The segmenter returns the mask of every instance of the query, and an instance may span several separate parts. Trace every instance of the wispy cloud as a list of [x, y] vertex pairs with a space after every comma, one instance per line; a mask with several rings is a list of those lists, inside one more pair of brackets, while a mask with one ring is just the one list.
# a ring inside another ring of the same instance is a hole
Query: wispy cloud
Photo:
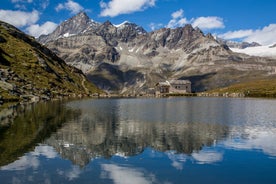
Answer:
[[168, 151], [165, 153], [172, 162], [171, 165], [178, 170], [183, 170], [183, 166], [186, 161], [188, 157], [184, 154], [176, 154], [176, 152], [174, 151]]
[[11, 0], [12, 3], [32, 3], [34, 1], [32, 0]]
[[44, 10], [48, 7], [49, 3], [49, 0], [45, 0], [41, 1], [40, 5], [43, 10]]
[[102, 9], [100, 16], [108, 16], [113, 17], [117, 16], [121, 14], [129, 14], [134, 12], [141, 11], [149, 7], [151, 7], [155, 6], [155, 1], [157, 0], [137, 0], [133, 1], [125, 0], [112, 0], [107, 3], [103, 1], [100, 2], [100, 6]]
[[194, 28], [195, 27], [199, 27], [201, 29], [205, 30], [216, 29], [220, 28], [220, 29], [225, 27], [222, 18], [213, 16], [193, 18], [190, 20], [184, 17], [184, 13], [183, 9], [179, 9], [171, 14], [172, 19], [171, 19], [167, 25], [168, 28], [182, 27], [183, 26], [186, 24], [192, 24]]
[[11, 0], [11, 3], [13, 3], [15, 8], [19, 10], [25, 10], [36, 9], [40, 11], [40, 13], [48, 7], [49, 3], [50, 0], [35, 0], [37, 1], [31, 0]]
[[244, 30], [230, 31], [223, 34], [218, 35], [218, 37], [225, 39], [242, 39], [243, 41], [250, 42], [257, 42], [263, 45], [268, 45], [275, 44], [276, 42], [276, 24], [271, 24], [267, 26], [266, 26], [261, 29], [253, 30], [254, 29]]
[[14, 5], [16, 9], [25, 10], [27, 9], [26, 5], [29, 4], [33, 3], [33, 0], [11, 0], [11, 3], [16, 4]]
[[181, 27], [188, 23], [190, 22], [184, 17], [184, 13], [183, 9], [180, 9], [180, 10], [173, 12], [171, 15], [172, 18], [167, 25], [168, 29], [169, 28]]
[[35, 156], [28, 154], [30, 155], [23, 156], [21, 157], [17, 160], [5, 166], [1, 167], [1, 171], [2, 170], [14, 171], [25, 170], [29, 168], [37, 169], [39, 167], [40, 163], [37, 157], [33, 157]]
[[244, 130], [240, 136], [242, 136], [242, 134], [246, 134], [248, 138], [246, 139], [229, 139], [224, 142], [224, 147], [239, 150], [250, 150], [255, 149], [260, 150], [266, 154], [270, 155], [271, 156], [276, 157], [276, 143], [275, 145], [276, 137], [276, 133], [275, 135], [276, 129], [274, 128], [270, 128], [272, 127], [266, 128], [257, 128], [259, 129], [249, 127]]
[[276, 24], [270, 24], [270, 25], [263, 27], [265, 28], [254, 30], [252, 34], [245, 38], [244, 41], [249, 42], [254, 42], [254, 41], [262, 44], [263, 45], [268, 45], [275, 44], [276, 42]]
[[220, 34], [219, 37], [225, 39], [238, 39], [247, 37], [251, 35], [252, 35], [253, 31], [254, 30], [240, 30], [236, 31], [229, 31], [223, 34]]
[[79, 177], [82, 172], [82, 171], [79, 166], [74, 166], [73, 164], [69, 170], [63, 171], [65, 170], [59, 170], [58, 168], [57, 172], [59, 175], [64, 176], [67, 178], [68, 178], [69, 181], [71, 181], [75, 179], [79, 178]]
[[81, 11], [85, 9], [78, 3], [71, 0], [68, 0], [68, 1], [64, 3], [60, 3], [56, 6], [55, 10], [58, 11], [63, 10], [67, 10], [71, 12], [71, 14], [75, 14], [80, 12]]
[[44, 34], [46, 35], [54, 31], [57, 26], [58, 26], [57, 24], [53, 22], [48, 21], [46, 22], [45, 23], [41, 25], [37, 24], [34, 24], [26, 28], [27, 33], [35, 37], [39, 37], [39, 36]]
[[149, 175], [148, 175], [144, 172], [140, 170], [135, 168], [125, 167], [120, 166], [113, 164], [102, 164], [102, 174], [101, 174], [103, 178], [107, 178], [112, 179], [114, 183], [118, 183], [125, 184], [123, 183], [143, 184], [156, 183], [156, 181], [155, 176]]
[[223, 159], [223, 154], [219, 152], [217, 152], [213, 150], [205, 151], [207, 150], [201, 150], [200, 152], [196, 153], [192, 153], [192, 157], [200, 164], [210, 164], [214, 163], [219, 162]]
[[206, 17], [199, 17], [193, 20], [192, 21], [192, 26], [195, 27], [199, 27], [199, 28], [204, 30], [217, 29], [225, 28], [225, 26], [223, 22], [223, 19], [219, 17], [213, 16], [210, 16]]
[[39, 13], [37, 10], [33, 10], [32, 12], [19, 11], [5, 10], [0, 10], [0, 18], [1, 20], [9, 23], [17, 27], [22, 27], [34, 24], [39, 20]]
[[151, 23], [150, 22], [149, 27], [152, 31], [160, 28], [164, 26], [162, 23]]

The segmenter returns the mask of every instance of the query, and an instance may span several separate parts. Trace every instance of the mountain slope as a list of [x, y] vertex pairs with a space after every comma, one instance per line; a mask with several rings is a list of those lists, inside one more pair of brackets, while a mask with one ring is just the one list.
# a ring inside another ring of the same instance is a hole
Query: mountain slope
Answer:
[[[220, 43], [216, 40], [210, 34], [204, 35], [200, 29], [194, 28], [190, 25], [173, 29], [165, 28], [148, 33], [135, 24], [126, 22], [118, 26], [113, 25], [110, 21], [97, 25], [99, 26], [88, 28], [84, 32], [64, 38], [54, 39], [46, 43], [49, 48], [62, 58], [69, 64], [77, 67], [83, 71], [88, 77], [90, 81], [94, 82], [100, 87], [105, 90], [121, 93], [144, 93], [150, 88], [154, 87], [157, 82], [172, 79], [188, 79], [192, 81], [192, 87], [194, 92], [203, 91], [226, 86], [239, 82], [254, 80], [260, 77], [268, 77], [275, 76], [276, 61], [268, 58], [253, 57], [238, 53], [233, 52], [225, 45]], [[51, 33], [47, 36], [51, 37]]]
[[82, 71], [73, 67], [67, 65], [63, 60], [58, 57], [51, 51], [37, 42], [31, 37], [23, 33], [14, 27], [4, 22], [0, 22], [0, 72], [1, 76], [0, 87], [0, 91], [1, 101], [6, 101], [13, 100], [15, 101], [35, 99], [49, 99], [61, 96], [79, 95], [77, 94], [88, 95], [97, 92], [98, 90], [94, 85], [87, 81]]
[[229, 95], [229, 96], [233, 95], [233, 96], [237, 95], [241, 95], [247, 97], [271, 97], [275, 98], [276, 96], [276, 79], [274, 78], [264, 78], [266, 79], [261, 79], [248, 82], [239, 83], [222, 88], [209, 91], [206, 92], [206, 94], [211, 95]]

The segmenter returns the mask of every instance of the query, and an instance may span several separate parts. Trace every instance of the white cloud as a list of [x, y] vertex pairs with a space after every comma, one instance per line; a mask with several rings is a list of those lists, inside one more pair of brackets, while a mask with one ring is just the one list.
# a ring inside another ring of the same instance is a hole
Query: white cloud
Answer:
[[71, 0], [66, 1], [68, 2], [58, 4], [58, 5], [55, 9], [56, 11], [65, 10], [63, 9], [68, 10], [73, 14], [76, 14], [85, 9], [79, 4]]
[[176, 154], [176, 152], [174, 151], [169, 151], [165, 153], [172, 162], [172, 164], [171, 165], [178, 170], [183, 170], [183, 166], [187, 159], [187, 156], [183, 154]]
[[44, 145], [38, 145], [40, 146], [36, 146], [34, 152], [31, 152], [31, 154], [35, 156], [39, 156], [41, 155], [45, 156], [45, 157], [50, 159], [58, 157], [58, 154], [52, 146]]
[[240, 53], [244, 53], [248, 55], [256, 56], [267, 57], [272, 57], [276, 58], [276, 47], [270, 48], [270, 46], [259, 46], [255, 47], [248, 47], [243, 49], [235, 48], [231, 48], [232, 51]]
[[172, 19], [171, 19], [167, 25], [168, 28], [182, 27], [183, 26], [186, 24], [192, 24], [194, 28], [195, 27], [200, 27], [198, 28], [203, 29], [207, 30], [210, 29], [223, 28], [225, 27], [223, 21], [223, 19], [219, 17], [202, 17], [194, 18], [190, 20], [184, 17], [184, 13], [183, 9], [179, 9], [171, 14]]
[[43, 10], [47, 8], [49, 4], [49, 0], [43, 0], [40, 5]]
[[79, 177], [81, 173], [81, 169], [77, 166], [72, 166], [71, 170], [65, 172], [65, 175], [69, 180], [70, 181]]
[[0, 10], [0, 18], [1, 20], [11, 24], [17, 27], [22, 27], [34, 24], [35, 23], [39, 20], [39, 12], [36, 10], [31, 11], [33, 12], [16, 11], [8, 10]]
[[162, 23], [150, 23], [149, 26], [152, 31], [160, 28], [164, 26], [163, 25]]
[[236, 39], [243, 38], [247, 37], [253, 33], [253, 30], [239, 30], [237, 31], [230, 31], [223, 34], [219, 35], [220, 38], [227, 39]]
[[222, 160], [223, 158], [223, 157], [222, 153], [217, 152], [209, 150], [210, 151], [206, 151], [202, 150], [200, 152], [196, 153], [192, 153], [192, 157], [200, 164], [210, 164], [218, 162]]
[[220, 37], [224, 39], [243, 39], [243, 41], [248, 42], [257, 42], [263, 45], [271, 45], [276, 43], [276, 24], [270, 24], [270, 25], [263, 27], [265, 28], [254, 30], [250, 29], [248, 30], [244, 30], [230, 31], [223, 34], [218, 35], [218, 37]]
[[49, 0], [36, 0], [36, 2], [35, 2], [32, 0], [11, 0], [11, 3], [14, 3], [14, 7], [17, 9], [23, 10], [27, 10], [29, 8], [35, 9], [39, 9], [40, 11], [42, 10], [40, 9], [45, 10], [47, 6], [48, 8], [49, 2]]
[[114, 183], [126, 184], [130, 183], [137, 184], [143, 184], [156, 183], [155, 178], [155, 177], [150, 175], [148, 176], [145, 175], [145, 173], [137, 169], [133, 168], [119, 166], [112, 164], [102, 164], [102, 172], [104, 172], [100, 175], [104, 178], [107, 178], [112, 179]]
[[54, 149], [53, 147], [45, 145], [38, 145], [40, 146], [36, 146], [34, 151], [30, 152], [25, 155], [21, 157], [17, 160], [5, 166], [1, 167], [1, 170], [10, 170], [14, 171], [25, 170], [29, 168], [37, 169], [40, 165], [39, 156], [44, 156], [49, 159], [57, 158], [58, 154]]
[[261, 29], [255, 30], [253, 33], [246, 38], [245, 37], [244, 41], [249, 42], [257, 42], [263, 45], [267, 45], [274, 44], [276, 43], [276, 24], [271, 24]]
[[155, 6], [155, 1], [157, 0], [137, 0], [133, 1], [125, 0], [112, 0], [107, 3], [106, 3], [103, 1], [100, 2], [100, 5], [102, 9], [100, 16], [108, 16], [113, 17], [117, 16], [121, 14], [127, 14], [132, 13], [137, 11], [141, 11], [149, 7], [151, 7]]
[[199, 17], [193, 20], [192, 22], [192, 26], [195, 27], [199, 27], [200, 29], [207, 30], [214, 29], [223, 28], [225, 27], [223, 21], [223, 19], [219, 17], [211, 16], [207, 16], [209, 17]]
[[32, 0], [11, 0], [12, 3], [32, 3], [34, 1]]
[[173, 19], [183, 18], [181, 17], [183, 17], [183, 13], [184, 13], [183, 9], [181, 9], [177, 11], [172, 13], [171, 15]]
[[229, 139], [224, 142], [224, 146], [228, 148], [240, 150], [250, 150], [255, 149], [260, 150], [264, 151], [262, 152], [271, 156], [276, 157], [276, 143], [275, 145], [276, 139], [276, 128], [270, 128], [272, 127], [266, 128], [267, 127], [261, 128], [251, 128], [249, 127], [242, 131], [244, 135], [238, 135], [241, 137], [245, 135], [247, 135], [247, 139], [240, 139], [236, 138], [234, 139]]
[[169, 28], [181, 27], [188, 23], [190, 22], [183, 16], [184, 12], [181, 8], [180, 10], [176, 11], [171, 14], [172, 18], [167, 25], [168, 29]]
[[46, 21], [43, 25], [35, 24], [30, 26], [26, 28], [27, 33], [35, 37], [39, 37], [39, 36], [44, 34], [46, 35], [54, 31], [55, 29], [58, 25], [55, 23], [47, 21], [47, 23]]
[[30, 155], [23, 156], [21, 157], [17, 160], [5, 166], [1, 167], [1, 170], [18, 171], [21, 170], [27, 170], [25, 169], [31, 168], [35, 169], [39, 167], [40, 163], [37, 157], [34, 156], [29, 154]]
[[21, 4], [15, 4], [15, 8], [22, 10], [26, 10], [27, 9], [25, 5]]

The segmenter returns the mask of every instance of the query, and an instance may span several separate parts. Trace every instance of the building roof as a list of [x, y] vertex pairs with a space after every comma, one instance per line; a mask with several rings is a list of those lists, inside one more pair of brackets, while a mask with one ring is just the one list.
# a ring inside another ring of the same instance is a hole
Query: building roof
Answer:
[[170, 86], [170, 84], [167, 80], [166, 82], [161, 82], [157, 83], [157, 86]]
[[171, 80], [169, 83], [172, 85], [177, 85], [186, 84], [190, 84], [192, 83], [188, 80]]

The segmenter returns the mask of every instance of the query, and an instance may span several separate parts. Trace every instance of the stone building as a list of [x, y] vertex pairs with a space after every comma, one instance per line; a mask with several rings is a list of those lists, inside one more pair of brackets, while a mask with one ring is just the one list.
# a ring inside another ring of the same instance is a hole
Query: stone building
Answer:
[[191, 93], [191, 82], [188, 80], [169, 80], [171, 81], [160, 82], [156, 84], [156, 94], [176, 93], [177, 94]]

